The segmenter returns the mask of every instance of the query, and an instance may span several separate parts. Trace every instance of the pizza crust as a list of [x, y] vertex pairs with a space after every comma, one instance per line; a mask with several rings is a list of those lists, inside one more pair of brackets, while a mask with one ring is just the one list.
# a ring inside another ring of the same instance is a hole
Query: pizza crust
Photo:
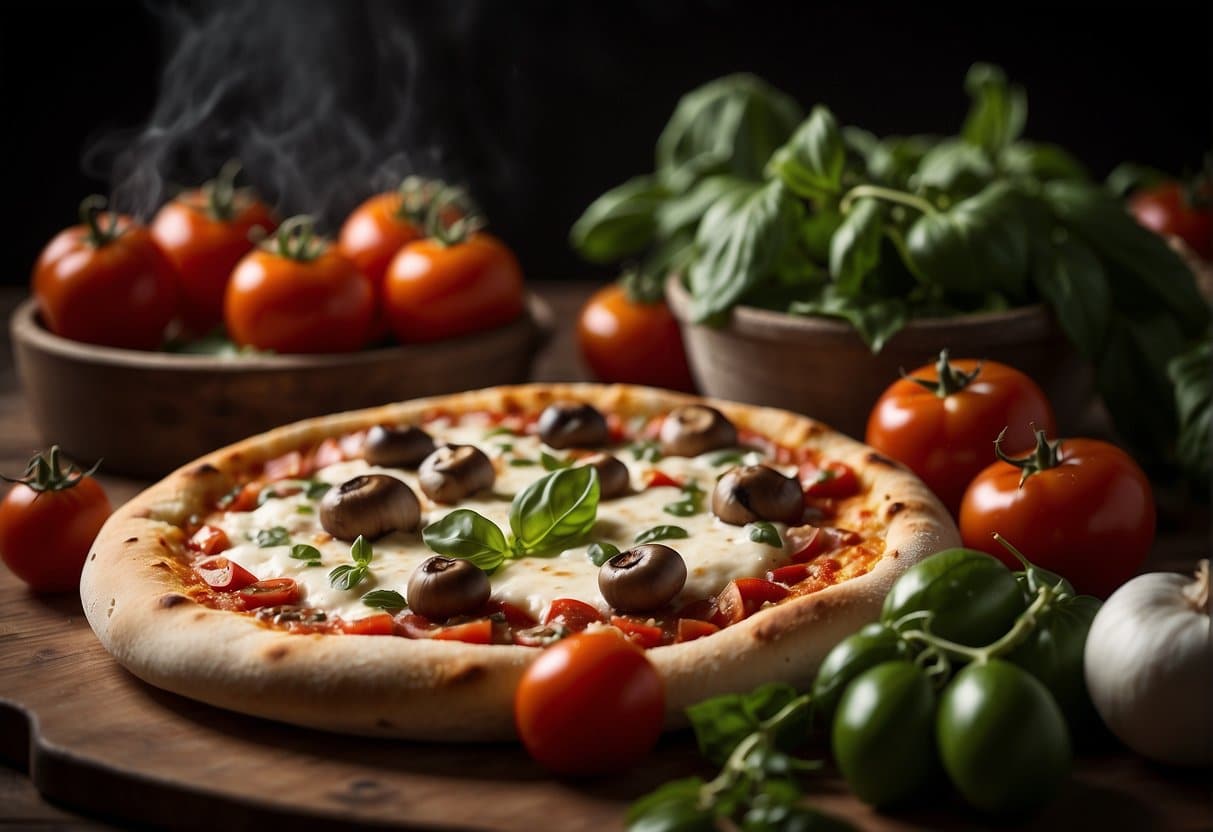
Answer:
[[[505, 387], [426, 399], [307, 420], [229, 446], [179, 469], [117, 510], [99, 534], [81, 577], [84, 612], [102, 644], [126, 669], [155, 686], [223, 708], [290, 723], [339, 732], [438, 741], [486, 741], [513, 738], [513, 694], [523, 670], [540, 652], [528, 647], [351, 635], [296, 635], [266, 627], [252, 617], [201, 606], [181, 593], [183, 523], [193, 514], [205, 513], [241, 474], [283, 453], [376, 424], [418, 422], [429, 411], [538, 411], [553, 401], [575, 399], [624, 416], [659, 413], [700, 398], [642, 387], [570, 384]], [[647, 653], [666, 681], [668, 728], [684, 723], [686, 706], [713, 695], [744, 691], [764, 682], [782, 681], [806, 688], [830, 647], [878, 616], [884, 596], [898, 575], [930, 554], [959, 543], [958, 532], [944, 508], [922, 482], [897, 463], [811, 419], [787, 412], [707, 399], [736, 423], [791, 447], [809, 443], [827, 457], [850, 464], [869, 486], [873, 509], [888, 521], [884, 555], [870, 572], [820, 591], [780, 603], [704, 639], [650, 649]]]

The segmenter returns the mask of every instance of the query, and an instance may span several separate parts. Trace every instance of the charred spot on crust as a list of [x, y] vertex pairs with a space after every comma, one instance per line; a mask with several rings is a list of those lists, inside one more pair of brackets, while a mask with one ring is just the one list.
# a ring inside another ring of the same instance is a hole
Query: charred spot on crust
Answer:
[[194, 620], [199, 621], [204, 620], [207, 616], [207, 612], [200, 610], [194, 614]]
[[157, 568], [162, 569], [167, 571], [171, 571], [171, 567], [167, 562], [163, 561], [157, 561], [156, 563], [152, 564], [152, 568]]
[[455, 684], [472, 682], [484, 676], [486, 671], [484, 667], [479, 665], [466, 665], [452, 672], [449, 678], [450, 682]]
[[894, 502], [889, 505], [886, 510], [886, 518], [890, 519], [906, 508], [906, 504], [899, 501], [898, 502]]
[[138, 542], [138, 537], [130, 537], [123, 541], [125, 545], [126, 544], [130, 544]]
[[158, 537], [157, 541], [159, 546], [162, 548], [168, 548], [168, 543], [164, 537]]
[[[157, 602], [157, 606], [163, 609], [167, 609], [175, 607], [185, 603], [190, 603], [190, 599], [183, 595], [176, 593], [171, 593], [160, 597]], [[165, 564], [157, 564], [166, 566]]]
[[203, 463], [188, 472], [188, 475], [198, 477], [205, 477], [214, 475], [220, 473], [218, 468], [214, 465], [209, 463]]
[[279, 644], [267, 649], [264, 654], [265, 658], [271, 661], [279, 661], [283, 659], [288, 655], [290, 651], [289, 647], [283, 644]]
[[885, 556], [894, 559], [898, 558], [899, 554], [898, 550], [894, 549], [888, 552], [887, 552]]
[[893, 468], [901, 468], [900, 464], [892, 459], [875, 452], [868, 452], [866, 460], [869, 464], [883, 466]]
[[90, 554], [89, 559], [91, 561], [95, 561], [97, 556], [97, 554], [95, 551]]

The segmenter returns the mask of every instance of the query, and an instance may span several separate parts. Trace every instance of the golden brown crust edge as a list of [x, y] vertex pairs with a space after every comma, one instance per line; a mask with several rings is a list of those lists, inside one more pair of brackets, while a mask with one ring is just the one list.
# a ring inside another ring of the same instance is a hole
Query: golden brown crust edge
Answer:
[[[499, 740], [514, 736], [512, 699], [519, 676], [538, 652], [533, 648], [364, 636], [293, 635], [264, 627], [250, 617], [204, 607], [180, 594], [173, 551], [183, 533], [175, 526], [229, 489], [234, 475], [287, 451], [373, 424], [416, 420], [436, 407], [453, 412], [508, 409], [533, 410], [559, 399], [576, 399], [625, 415], [656, 412], [700, 398], [627, 385], [539, 384], [454, 394], [307, 420], [250, 438], [184, 466], [118, 509], [101, 531], [85, 566], [80, 587], [85, 614], [104, 647], [131, 672], [156, 686], [224, 708], [291, 723], [340, 732], [442, 741]], [[958, 544], [958, 534], [948, 514], [926, 487], [899, 465], [811, 419], [776, 410], [707, 399], [737, 423], [793, 447], [809, 440], [828, 456], [851, 464], [870, 487], [873, 509], [888, 519], [885, 555], [871, 572], [833, 587], [764, 610], [708, 638], [652, 649], [648, 654], [667, 682], [667, 724], [681, 724], [686, 705], [719, 693], [744, 691], [769, 680], [807, 686], [826, 652], [842, 638], [877, 617], [885, 593], [899, 574], [933, 552]]]

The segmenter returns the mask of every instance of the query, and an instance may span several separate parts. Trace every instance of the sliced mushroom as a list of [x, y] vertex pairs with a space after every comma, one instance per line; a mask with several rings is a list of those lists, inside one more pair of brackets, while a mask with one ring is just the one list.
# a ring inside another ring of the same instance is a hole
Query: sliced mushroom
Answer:
[[412, 612], [434, 621], [443, 621], [454, 616], [474, 613], [488, 601], [491, 593], [490, 582], [485, 572], [467, 560], [435, 556], [426, 560], [415, 569], [407, 584], [407, 601]]
[[320, 504], [320, 521], [324, 529], [335, 538], [345, 541], [353, 541], [360, 535], [372, 541], [394, 531], [414, 531], [420, 523], [420, 505], [415, 495], [408, 485], [392, 476], [376, 474], [358, 476], [328, 490]]
[[603, 598], [615, 609], [622, 612], [641, 613], [658, 610], [670, 602], [681, 590], [686, 582], [687, 570], [684, 560], [676, 550], [662, 544], [646, 544], [637, 546], [616, 555], [604, 563], [599, 572], [598, 585]]
[[800, 522], [804, 509], [804, 498], [798, 479], [788, 477], [769, 467], [761, 465], [735, 467], [726, 472], [718, 481], [712, 496], [712, 512], [724, 522], [738, 526], [762, 520], [796, 524]]
[[430, 499], [441, 503], [452, 504], [467, 496], [492, 486], [495, 480], [496, 472], [488, 456], [474, 445], [448, 445], [438, 448], [420, 464], [418, 479], [421, 489]]
[[598, 473], [600, 493], [600, 500], [609, 500], [621, 496], [630, 490], [630, 473], [626, 465], [613, 455], [605, 453], [596, 453], [579, 459], [574, 465], [579, 466], [593, 467]]
[[737, 431], [731, 422], [719, 411], [706, 405], [684, 405], [671, 411], [663, 421], [659, 435], [662, 453], [669, 456], [696, 456], [710, 451], [737, 445], [738, 441]]
[[436, 449], [434, 441], [427, 432], [415, 426], [400, 428], [378, 425], [370, 428], [363, 446], [363, 456], [369, 464], [386, 467], [415, 468]]
[[538, 423], [539, 436], [544, 443], [555, 449], [598, 447], [607, 444], [610, 438], [609, 428], [603, 415], [593, 405], [568, 402], [559, 402], [548, 406], [541, 414]]

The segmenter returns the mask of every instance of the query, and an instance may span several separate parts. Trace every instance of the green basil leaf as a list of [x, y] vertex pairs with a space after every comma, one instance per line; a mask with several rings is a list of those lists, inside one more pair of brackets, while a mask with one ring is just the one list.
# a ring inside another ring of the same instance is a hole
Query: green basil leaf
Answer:
[[296, 507], [296, 513], [306, 515], [310, 515], [316, 513], [313, 507], [309, 505], [302, 504], [297, 506]]
[[943, 140], [922, 156], [911, 180], [917, 188], [930, 188], [945, 192], [953, 196], [967, 196], [977, 193], [995, 177], [995, 169], [989, 158], [981, 149], [957, 140]]
[[620, 549], [616, 546], [608, 542], [595, 542], [590, 544], [587, 550], [587, 555], [593, 564], [600, 567], [612, 558], [620, 553]]
[[[773, 829], [782, 832], [852, 832], [855, 828], [851, 824], [785, 797], [775, 800], [755, 801], [742, 819], [741, 832], [768, 832]], [[764, 798], [771, 787], [787, 782], [775, 780], [764, 784]], [[793, 787], [798, 799], [800, 795], [799, 788]]]
[[834, 209], [827, 209], [818, 210], [804, 218], [799, 227], [798, 239], [804, 255], [813, 263], [829, 263], [831, 240], [843, 222], [843, 215]]
[[1119, 165], [1110, 172], [1105, 181], [1105, 187], [1110, 193], [1119, 198], [1126, 197], [1135, 190], [1153, 187], [1168, 181], [1173, 181], [1175, 177], [1155, 168], [1139, 164], [1126, 162]]
[[290, 539], [289, 532], [283, 527], [279, 526], [275, 526], [270, 528], [257, 531], [253, 539], [257, 546], [263, 548], [286, 545], [290, 544]]
[[369, 571], [365, 565], [358, 565], [342, 564], [330, 571], [329, 576], [330, 585], [334, 588], [342, 590], [350, 590], [359, 584], [367, 575]]
[[824, 201], [840, 193], [842, 173], [845, 160], [845, 147], [842, 134], [833, 115], [826, 107], [818, 105], [787, 142], [775, 152], [768, 167], [768, 175], [781, 180], [791, 191], [804, 198]]
[[741, 206], [719, 221], [709, 224], [710, 212], [701, 225], [699, 239], [703, 251], [690, 268], [689, 285], [692, 296], [692, 317], [699, 322], [725, 313], [747, 292], [768, 276], [782, 256], [784, 248], [793, 238], [803, 210], [802, 206], [780, 182], [774, 181], [754, 192]]
[[293, 559], [312, 561], [317, 561], [321, 559], [321, 553], [316, 547], [308, 544], [295, 544], [290, 549], [289, 556]]
[[715, 467], [738, 465], [742, 464], [746, 455], [750, 451], [743, 449], [727, 450], [719, 453], [709, 459], [709, 464]]
[[305, 563], [304, 566], [307, 567], [317, 567], [322, 565], [322, 562], [318, 560], [313, 560]]
[[589, 205], [570, 230], [570, 241], [574, 249], [585, 259], [594, 263], [609, 263], [637, 253], [652, 243], [657, 229], [657, 209], [668, 193], [652, 176], [634, 178], [608, 191]]
[[509, 460], [508, 463], [511, 467], [530, 467], [538, 464], [535, 460], [521, 457], [516, 457]]
[[1181, 465], [1197, 480], [1207, 486], [1210, 472], [1210, 461], [1213, 457], [1213, 442], [1210, 435], [1213, 430], [1213, 348], [1207, 338], [1193, 348], [1171, 360], [1168, 365], [1168, 375], [1175, 387], [1175, 400], [1180, 430], [1176, 450]]
[[633, 458], [639, 461], [656, 462], [662, 458], [662, 455], [659, 444], [655, 441], [645, 440], [634, 443], [630, 448]]
[[310, 500], [317, 500], [325, 496], [332, 486], [330, 483], [314, 480], [308, 480], [304, 486], [304, 494]]
[[269, 499], [279, 499], [280, 497], [274, 486], [267, 486], [260, 491], [255, 504], [259, 507], [263, 506]]
[[1087, 246], [1072, 237], [1037, 250], [1038, 263], [1033, 270], [1033, 280], [1038, 292], [1052, 307], [1059, 323], [1072, 343], [1089, 359], [1096, 359], [1102, 350], [1111, 311], [1110, 292], [1107, 278], [1099, 261]]
[[515, 496], [510, 511], [510, 525], [516, 544], [529, 554], [562, 546], [581, 537], [591, 529], [596, 521], [599, 496], [599, 485], [597, 473], [591, 466], [579, 466], [552, 472], [537, 480]]
[[682, 496], [679, 500], [663, 506], [663, 512], [682, 517], [690, 516], [702, 512], [702, 504], [705, 492], [695, 481], [688, 481], [681, 489]]
[[394, 590], [374, 590], [364, 595], [361, 600], [363, 604], [369, 607], [390, 611], [401, 610], [407, 608], [407, 602], [401, 594]]
[[816, 315], [839, 318], [848, 321], [874, 353], [878, 353], [889, 339], [904, 327], [909, 317], [907, 306], [900, 298], [884, 298], [872, 296], [849, 297], [839, 294], [835, 286], [827, 285], [808, 299], [791, 303], [787, 309], [791, 314]]
[[999, 157], [999, 167], [1006, 175], [1041, 182], [1059, 180], [1087, 181], [1090, 175], [1081, 163], [1062, 148], [1053, 144], [1018, 141], [1003, 150]]
[[831, 276], [841, 294], [853, 296], [862, 292], [865, 277], [879, 265], [881, 241], [884, 222], [879, 202], [875, 199], [863, 198], [856, 201], [831, 240], [829, 262]]
[[716, 832], [715, 811], [712, 807], [700, 808], [700, 797], [705, 784], [700, 777], [691, 777], [665, 783], [659, 788], [637, 800], [629, 809], [626, 818], [626, 832]]
[[765, 521], [761, 521], [752, 523], [747, 526], [749, 539], [754, 542], [777, 548], [783, 548], [783, 541], [777, 529], [772, 523]]
[[728, 174], [706, 177], [684, 194], [677, 195], [665, 201], [659, 206], [657, 214], [658, 236], [666, 238], [685, 232], [693, 233], [703, 217], [712, 206], [723, 199], [729, 199], [738, 194], [752, 189], [752, 183]]
[[843, 127], [844, 141], [863, 158], [868, 178], [878, 184], [901, 189], [907, 189], [924, 156], [940, 142], [936, 137], [920, 135], [887, 137], [878, 140], [870, 134], [866, 136], [856, 128]]
[[[714, 763], [723, 764], [737, 745], [750, 734], [760, 729], [762, 722], [773, 716], [801, 696], [793, 686], [782, 683], [767, 683], [748, 693], [717, 696], [688, 707], [685, 712], [695, 732], [698, 745], [702, 754]], [[803, 740], [797, 740], [797, 729], [801, 738], [807, 736], [809, 708], [806, 704], [802, 718], [790, 719], [776, 738], [779, 745], [786, 749], [796, 748]]]
[[365, 539], [362, 535], [359, 535], [351, 545], [351, 558], [356, 564], [365, 566], [373, 560], [373, 549], [371, 543]]
[[486, 439], [498, 436], [508, 436], [513, 437], [518, 435], [514, 429], [504, 426], [496, 426], [485, 433], [484, 436]]
[[433, 551], [443, 556], [468, 560], [484, 571], [492, 571], [501, 565], [510, 550], [503, 532], [495, 523], [474, 511], [467, 509], [456, 509], [441, 519], [425, 527], [422, 532], [423, 541]]
[[1104, 348], [1096, 363], [1096, 383], [1119, 434], [1133, 447], [1135, 457], [1145, 465], [1161, 463], [1169, 455], [1179, 419], [1175, 411], [1174, 393], [1166, 373], [1168, 362], [1184, 350], [1183, 336], [1175, 319], [1164, 314], [1132, 316], [1117, 310], [1111, 318]]
[[541, 451], [540, 460], [542, 467], [548, 471], [555, 471], [570, 467], [573, 463], [571, 459], [561, 459], [545, 451]]
[[634, 541], [637, 544], [644, 544], [669, 539], [684, 539], [690, 536], [684, 528], [673, 525], [657, 525], [639, 533], [635, 536]]
[[1025, 91], [1018, 85], [1009, 85], [1002, 70], [989, 64], [977, 63], [970, 68], [965, 80], [965, 88], [972, 100], [971, 107], [962, 129], [964, 140], [995, 157], [1022, 134], [1027, 119], [1027, 100]]

